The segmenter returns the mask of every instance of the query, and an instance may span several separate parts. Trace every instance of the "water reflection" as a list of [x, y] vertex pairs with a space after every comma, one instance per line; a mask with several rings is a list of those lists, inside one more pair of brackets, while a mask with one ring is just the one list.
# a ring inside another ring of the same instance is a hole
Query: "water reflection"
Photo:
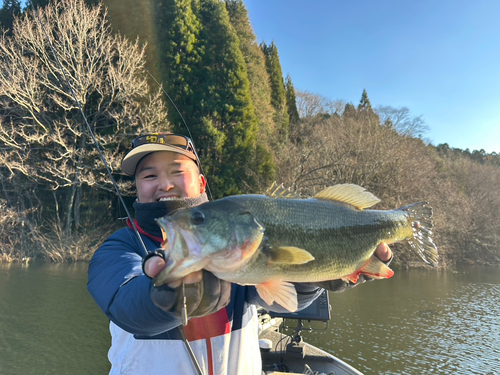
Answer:
[[[344, 293], [331, 294], [332, 318], [326, 331], [303, 332], [306, 341], [333, 353], [366, 374], [500, 374], [500, 268], [493, 269], [477, 268], [456, 272], [398, 271], [392, 279], [372, 282]], [[0, 375], [33, 374], [40, 375], [51, 374], [105, 374], [110, 370], [106, 356], [110, 342], [107, 320], [86, 291], [87, 263], [78, 264], [20, 265], [0, 265]]]
[[333, 313], [329, 335], [305, 335], [308, 341], [334, 353], [367, 374], [500, 374], [500, 319], [498, 314], [500, 303], [500, 270], [472, 269], [455, 273], [442, 273], [420, 271], [398, 272], [393, 279], [370, 283], [343, 294], [330, 294]]
[[87, 264], [51, 264], [45, 265], [33, 264], [28, 267], [19, 265], [2, 265], [0, 269], [0, 375], [19, 374], [103, 374], [109, 371], [106, 355], [110, 340], [105, 329], [107, 322], [104, 316], [95, 305], [86, 290], [86, 274]]

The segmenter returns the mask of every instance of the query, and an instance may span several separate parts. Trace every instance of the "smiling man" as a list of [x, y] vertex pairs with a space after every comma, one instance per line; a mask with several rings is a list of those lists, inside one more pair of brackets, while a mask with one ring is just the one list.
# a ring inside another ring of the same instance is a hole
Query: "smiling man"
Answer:
[[[108, 355], [112, 375], [123, 374], [199, 374], [183, 341], [184, 331], [203, 374], [234, 375], [261, 375], [261, 365], [258, 341], [258, 329], [257, 304], [273, 311], [284, 311], [279, 305], [269, 306], [260, 299], [254, 287], [237, 285], [218, 279], [208, 271], [199, 271], [167, 285], [153, 287], [151, 279], [164, 269], [166, 264], [164, 258], [156, 255], [162, 241], [162, 233], [155, 220], [177, 209], [195, 206], [207, 201], [205, 177], [201, 174], [199, 160], [190, 138], [167, 133], [141, 136], [133, 141], [133, 148], [125, 156], [122, 162], [122, 170], [127, 174], [135, 177], [138, 198], [134, 204], [136, 226], [149, 255], [142, 266], [144, 250], [131, 225], [116, 232], [107, 239], [95, 253], [89, 265], [89, 278], [87, 287], [93, 298], [109, 319], [112, 342]], [[299, 309], [305, 308], [322, 293], [322, 289], [312, 284], [296, 284]], [[184, 285], [189, 322], [181, 331], [182, 289], [182, 280]], [[376, 250], [377, 256], [383, 261], [388, 261], [392, 255], [387, 246], [382, 244]], [[335, 279], [328, 287], [337, 291], [347, 289], [355, 285]]]
[[163, 200], [193, 197], [201, 195], [205, 190], [206, 183], [204, 176], [198, 172], [198, 168], [191, 159], [181, 154], [165, 151], [158, 151], [145, 156], [138, 164], [136, 173], [137, 201], [143, 203], [157, 202]]

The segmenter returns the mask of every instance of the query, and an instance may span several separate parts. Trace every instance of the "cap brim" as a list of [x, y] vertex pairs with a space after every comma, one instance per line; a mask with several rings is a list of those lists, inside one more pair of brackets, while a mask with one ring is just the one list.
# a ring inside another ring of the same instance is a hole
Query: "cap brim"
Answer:
[[137, 165], [142, 158], [148, 154], [153, 152], [160, 151], [168, 151], [178, 153], [186, 156], [193, 160], [197, 164], [197, 160], [195, 155], [192, 152], [168, 145], [158, 144], [145, 144], [137, 147], [133, 149], [128, 153], [126, 154], [121, 163], [121, 168], [124, 173], [130, 176], [134, 176], [136, 171]]

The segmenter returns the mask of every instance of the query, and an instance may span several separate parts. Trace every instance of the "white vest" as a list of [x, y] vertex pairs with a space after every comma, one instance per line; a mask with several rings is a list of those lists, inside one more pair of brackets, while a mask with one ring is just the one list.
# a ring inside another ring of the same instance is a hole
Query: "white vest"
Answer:
[[[250, 306], [248, 311], [252, 316], [244, 328], [232, 332], [231, 326], [221, 327], [199, 322], [198, 326], [190, 322], [186, 327], [186, 333], [192, 349], [204, 375], [262, 375], [262, 366], [258, 338], [258, 318], [255, 306]], [[180, 340], [158, 339], [137, 339], [110, 321], [110, 331], [112, 338], [112, 343], [108, 355], [111, 366], [110, 375], [198, 375], [184, 342]]]

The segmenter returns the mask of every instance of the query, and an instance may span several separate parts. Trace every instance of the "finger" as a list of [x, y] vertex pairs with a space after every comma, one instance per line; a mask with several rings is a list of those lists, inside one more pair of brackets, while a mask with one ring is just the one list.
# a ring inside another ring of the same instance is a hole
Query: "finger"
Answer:
[[380, 244], [379, 244], [375, 252], [376, 256], [383, 262], [386, 262], [390, 260], [392, 256], [392, 252], [387, 244], [383, 243], [382, 243]]
[[175, 288], [179, 287], [182, 283], [182, 279], [178, 279], [180, 280], [176, 280], [167, 284], [170, 288]]
[[203, 274], [201, 270], [196, 272], [195, 272], [188, 275], [184, 278], [184, 282], [187, 284], [192, 284], [200, 282], [202, 280], [202, 276]]
[[145, 274], [151, 278], [157, 277], [156, 276], [166, 267], [166, 263], [164, 259], [159, 256], [153, 256], [145, 262], [144, 266], [144, 270]]
[[200, 282], [202, 279], [202, 272], [201, 270], [192, 273], [186, 276], [182, 279], [181, 279], [168, 283], [168, 286], [172, 288], [176, 288], [180, 286], [184, 280], [185, 285], [186, 284], [194, 284]]

